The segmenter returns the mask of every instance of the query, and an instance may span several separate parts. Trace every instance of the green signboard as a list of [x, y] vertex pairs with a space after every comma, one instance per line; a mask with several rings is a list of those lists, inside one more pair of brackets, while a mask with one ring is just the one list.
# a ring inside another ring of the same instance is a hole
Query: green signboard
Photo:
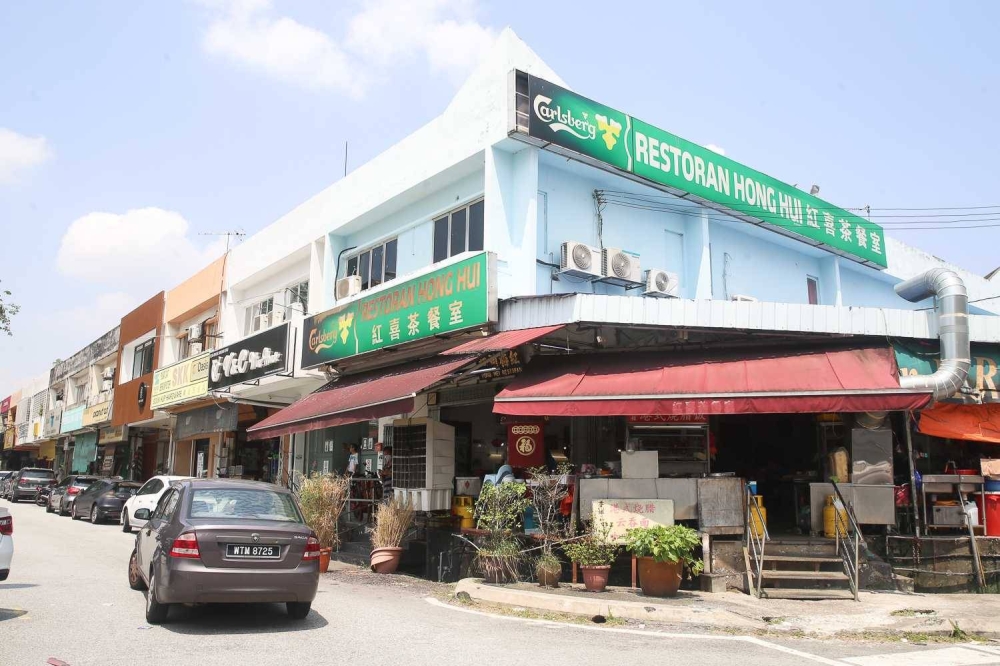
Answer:
[[[971, 364], [966, 385], [982, 393], [983, 398], [990, 401], [1000, 400], [1000, 392], [997, 387], [1000, 383], [1000, 346], [979, 344], [971, 344]], [[926, 343], [893, 343], [894, 350], [900, 375], [927, 375], [935, 372], [939, 364], [939, 343], [935, 341]]]
[[304, 323], [305, 341], [302, 352], [302, 367], [307, 368], [374, 351], [436, 336], [481, 326], [497, 320], [494, 256], [487, 252], [480, 252], [451, 264], [436, 267], [430, 272], [371, 294], [363, 294], [360, 298], [326, 312], [307, 318]]
[[884, 233], [880, 226], [769, 176], [696, 144], [543, 80], [529, 76], [528, 89], [530, 104], [528, 131], [530, 136], [563, 147], [669, 188], [694, 195], [721, 206], [735, 214], [756, 219], [766, 224], [878, 266], [887, 267]]

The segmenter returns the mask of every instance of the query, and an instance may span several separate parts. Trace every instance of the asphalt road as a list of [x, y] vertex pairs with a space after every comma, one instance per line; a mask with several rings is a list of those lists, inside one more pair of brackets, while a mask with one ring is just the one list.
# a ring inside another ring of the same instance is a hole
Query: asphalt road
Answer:
[[11, 577], [0, 585], [0, 664], [7, 666], [42, 666], [52, 657], [72, 666], [159, 665], [235, 666], [292, 664], [434, 665], [489, 664], [561, 665], [682, 664], [795, 666], [814, 663], [892, 666], [1000, 664], [1000, 651], [987, 647], [925, 647], [804, 640], [775, 641], [731, 635], [702, 635], [663, 627], [578, 625], [494, 616], [441, 602], [447, 588], [399, 576], [379, 577], [356, 570], [325, 574], [310, 616], [301, 623], [288, 619], [282, 605], [215, 606], [172, 609], [170, 622], [153, 628], [144, 622], [144, 595], [127, 587], [127, 563], [134, 541], [116, 525], [96, 526], [47, 513], [31, 504], [8, 505], [14, 517], [15, 555]]

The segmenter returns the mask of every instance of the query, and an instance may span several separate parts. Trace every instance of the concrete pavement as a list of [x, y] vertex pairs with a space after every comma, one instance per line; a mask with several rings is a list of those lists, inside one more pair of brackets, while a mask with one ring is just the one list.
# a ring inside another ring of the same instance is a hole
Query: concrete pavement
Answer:
[[315, 664], [521, 664], [539, 666], [569, 664], [587, 666], [628, 663], [694, 663], [727, 666], [758, 664], [787, 666], [810, 663], [833, 664], [931, 664], [957, 666], [1000, 663], [1000, 656], [981, 646], [916, 647], [911, 645], [786, 639], [772, 640], [750, 635], [706, 635], [688, 627], [675, 628], [632, 622], [609, 625], [581, 625], [519, 617], [501, 617], [446, 603], [451, 588], [399, 576], [378, 577], [357, 569], [343, 569], [323, 576], [313, 611], [304, 622], [289, 621], [282, 605], [218, 606], [173, 609], [170, 623], [152, 628], [143, 619], [144, 594], [128, 589], [125, 569], [134, 540], [114, 525], [95, 526], [49, 514], [29, 504], [8, 505], [14, 518], [15, 557], [11, 577], [0, 585], [0, 664], [15, 666], [43, 665], [52, 657], [73, 666], [166, 665], [189, 663], [201, 666], [304, 663]]

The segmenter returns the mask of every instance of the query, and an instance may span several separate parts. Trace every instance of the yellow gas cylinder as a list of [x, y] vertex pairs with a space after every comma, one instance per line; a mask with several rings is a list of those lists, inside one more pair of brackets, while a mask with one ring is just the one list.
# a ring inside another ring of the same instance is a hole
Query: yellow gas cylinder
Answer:
[[754, 495], [753, 498], [759, 508], [759, 512], [751, 508], [750, 512], [751, 528], [756, 536], [763, 537], [767, 522], [767, 511], [763, 503], [763, 497], [760, 495]]
[[473, 519], [474, 511], [473, 498], [470, 496], [453, 496], [452, 514], [461, 518], [461, 529], [471, 528], [474, 526]]
[[[839, 528], [841, 538], [846, 536], [846, 527], [848, 518], [846, 510], [840, 501], [833, 495], [826, 496], [823, 512], [824, 535], [829, 538], [834, 538]], [[837, 525], [837, 515], [841, 524]]]

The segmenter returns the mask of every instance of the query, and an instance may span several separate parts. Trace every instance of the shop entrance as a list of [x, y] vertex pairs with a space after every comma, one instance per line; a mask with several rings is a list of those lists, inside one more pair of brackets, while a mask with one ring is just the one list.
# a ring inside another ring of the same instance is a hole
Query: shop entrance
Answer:
[[711, 472], [730, 472], [749, 481], [756, 481], [759, 495], [763, 496], [769, 532], [780, 535], [810, 534], [810, 483], [824, 481], [825, 457], [824, 447], [815, 415], [810, 414], [723, 415], [714, 419], [714, 443], [715, 455]]
[[209, 453], [210, 440], [209, 438], [195, 440], [194, 444], [195, 478], [204, 478], [208, 475]]

